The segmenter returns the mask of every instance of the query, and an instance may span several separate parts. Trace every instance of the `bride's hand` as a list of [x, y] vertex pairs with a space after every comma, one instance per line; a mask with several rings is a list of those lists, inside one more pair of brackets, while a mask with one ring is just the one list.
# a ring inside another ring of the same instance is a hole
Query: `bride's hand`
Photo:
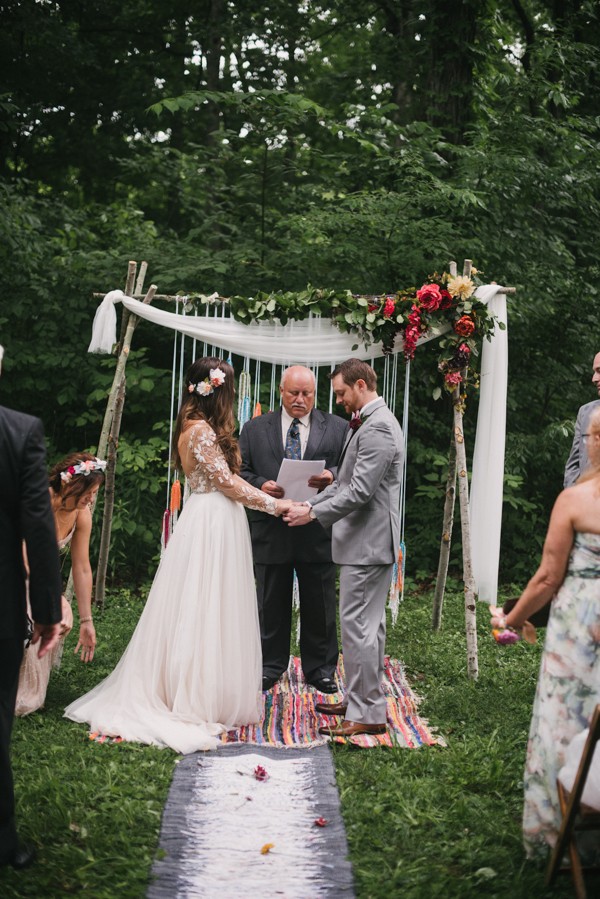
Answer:
[[277, 500], [276, 503], [277, 512], [277, 516], [279, 517], [286, 513], [293, 504], [293, 500]]

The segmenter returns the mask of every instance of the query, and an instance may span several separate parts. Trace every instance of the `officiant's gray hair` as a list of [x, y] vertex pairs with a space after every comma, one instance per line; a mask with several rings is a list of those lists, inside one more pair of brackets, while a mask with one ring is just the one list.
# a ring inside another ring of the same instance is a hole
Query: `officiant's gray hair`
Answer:
[[314, 386], [316, 390], [316, 378], [314, 373], [311, 369], [306, 366], [297, 364], [298, 365], [292, 365], [285, 369], [282, 373], [280, 381], [280, 387], [283, 388], [286, 376], [290, 370], [295, 369], [303, 369], [308, 372], [309, 372], [312, 377]]

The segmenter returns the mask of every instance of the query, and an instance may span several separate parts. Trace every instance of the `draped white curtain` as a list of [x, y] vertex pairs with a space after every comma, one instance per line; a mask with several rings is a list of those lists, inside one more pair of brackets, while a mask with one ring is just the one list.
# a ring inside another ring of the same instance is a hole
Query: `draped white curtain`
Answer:
[[[313, 317], [283, 325], [277, 322], [254, 322], [245, 325], [223, 314], [221, 306], [207, 305], [207, 314], [182, 315], [162, 310], [125, 296], [121, 291], [111, 291], [104, 299], [95, 316], [89, 351], [110, 353], [116, 341], [116, 318], [114, 303], [121, 301], [128, 310], [140, 317], [231, 353], [263, 362], [282, 365], [301, 363], [309, 366], [334, 365], [350, 357], [369, 360], [385, 355], [381, 343], [364, 346], [355, 333], [344, 334], [328, 319]], [[479, 598], [492, 603], [496, 602], [502, 513], [508, 356], [507, 330], [496, 328], [492, 340], [483, 342], [481, 361], [481, 387], [472, 472], [470, 515], [473, 567]], [[478, 288], [475, 294], [506, 325], [506, 296], [499, 292], [499, 285], [486, 285]], [[418, 340], [420, 344], [439, 337], [449, 329], [448, 325], [428, 332]], [[404, 342], [396, 337], [394, 353], [402, 352]]]

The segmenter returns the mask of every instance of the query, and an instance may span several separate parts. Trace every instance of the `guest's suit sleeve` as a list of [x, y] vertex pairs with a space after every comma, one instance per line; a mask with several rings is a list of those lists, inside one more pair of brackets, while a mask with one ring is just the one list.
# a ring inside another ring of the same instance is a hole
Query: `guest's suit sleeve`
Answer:
[[41, 624], [52, 624], [61, 621], [61, 605], [60, 601], [62, 586], [55, 524], [50, 502], [46, 466], [46, 455], [42, 423], [37, 419], [32, 419], [31, 428], [25, 439], [20, 476], [20, 506], [19, 510], [21, 533], [26, 545], [29, 570], [29, 594], [33, 620]]
[[565, 466], [564, 483], [565, 488], [573, 485], [577, 480], [581, 473], [580, 467], [581, 463], [580, 456], [580, 444], [582, 436], [582, 425], [583, 411], [584, 407], [580, 407], [577, 417], [572, 447]]
[[252, 441], [252, 437], [257, 435], [257, 431], [258, 419], [256, 424], [252, 424], [252, 421], [247, 422], [242, 429], [239, 438], [239, 445], [241, 456], [241, 460], [240, 476], [246, 481], [259, 490], [268, 478], [257, 473], [255, 469], [259, 466], [254, 462], [253, 453], [256, 441]]
[[398, 448], [395, 437], [390, 428], [385, 422], [372, 422], [353, 439], [358, 440], [357, 455], [350, 483], [342, 487], [336, 482], [311, 500], [317, 520], [325, 527], [329, 527], [350, 513], [366, 506], [385, 477], [397, 453]]

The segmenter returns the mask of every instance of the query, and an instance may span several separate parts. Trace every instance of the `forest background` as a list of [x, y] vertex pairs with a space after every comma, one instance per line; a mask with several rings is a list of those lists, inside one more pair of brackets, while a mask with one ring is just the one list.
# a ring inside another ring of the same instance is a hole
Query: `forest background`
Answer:
[[[303, 290], [308, 284], [377, 295], [416, 285], [451, 259], [471, 258], [486, 279], [518, 288], [509, 299], [509, 388], [501, 579], [522, 584], [535, 567], [553, 500], [560, 489], [578, 405], [595, 398], [589, 379], [597, 338], [600, 136], [600, 4], [570, 0], [348, 0], [330, 3], [233, 0], [85, 0], [5, 0], [0, 33], [0, 340], [6, 351], [0, 402], [43, 417], [51, 459], [97, 444], [115, 359], [86, 354], [97, 300], [92, 294], [124, 286], [128, 260], [148, 260], [148, 278], [160, 291], [252, 296], [258, 291]], [[143, 579], [155, 566], [165, 494], [173, 337], [143, 321], [135, 332], [120, 444], [110, 572], [114, 579]], [[418, 350], [412, 372], [407, 501], [408, 574], [429, 577], [436, 569], [451, 424], [449, 397], [434, 402], [433, 389], [439, 383], [434, 346]], [[478, 400], [471, 394], [466, 414], [467, 443], [472, 450]], [[452, 564], [459, 572], [460, 542], [455, 542]]]

